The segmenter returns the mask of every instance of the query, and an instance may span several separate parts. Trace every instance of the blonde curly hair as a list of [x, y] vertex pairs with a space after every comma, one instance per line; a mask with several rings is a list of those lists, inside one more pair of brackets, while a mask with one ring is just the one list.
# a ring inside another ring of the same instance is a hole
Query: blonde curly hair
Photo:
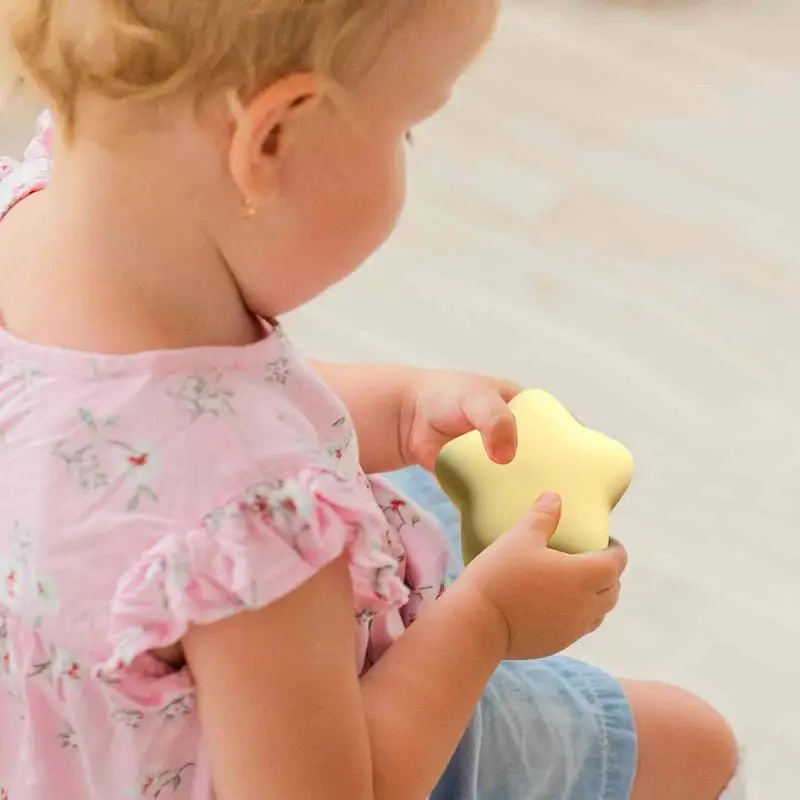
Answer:
[[232, 90], [243, 100], [269, 82], [297, 71], [310, 71], [341, 85], [367, 70], [389, 32], [411, 8], [423, 0], [2, 0], [2, 29], [6, 34], [9, 60], [5, 75], [23, 79], [40, 90], [60, 121], [67, 137], [74, 133], [77, 99], [82, 92], [92, 92], [111, 99], [157, 101], [183, 92], [201, 98], [217, 91]]

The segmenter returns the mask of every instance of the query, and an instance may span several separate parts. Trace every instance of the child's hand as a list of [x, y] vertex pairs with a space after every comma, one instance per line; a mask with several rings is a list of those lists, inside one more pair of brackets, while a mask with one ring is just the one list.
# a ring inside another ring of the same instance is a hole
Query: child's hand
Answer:
[[456, 584], [460, 590], [470, 593], [482, 613], [486, 612], [507, 638], [506, 659], [534, 659], [556, 654], [599, 627], [617, 603], [621, 589], [620, 580], [627, 563], [626, 551], [615, 542], [608, 550], [578, 555], [566, 555], [546, 548], [560, 519], [561, 503], [558, 497], [547, 495], [538, 501], [533, 510], [514, 528], [497, 540], [471, 563]]
[[488, 456], [498, 463], [508, 463], [515, 457], [517, 441], [516, 423], [507, 403], [522, 391], [519, 386], [507, 381], [465, 373], [444, 371], [424, 371], [414, 380], [406, 393], [402, 404], [399, 421], [399, 438], [401, 453], [405, 464], [417, 464], [432, 471], [441, 449], [450, 441], [473, 430], [480, 430]]

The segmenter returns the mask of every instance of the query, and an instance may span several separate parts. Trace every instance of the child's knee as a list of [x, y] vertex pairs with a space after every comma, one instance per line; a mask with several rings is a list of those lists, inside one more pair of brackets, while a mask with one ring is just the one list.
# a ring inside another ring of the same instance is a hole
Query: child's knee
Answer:
[[673, 797], [677, 800], [716, 800], [729, 784], [737, 769], [740, 757], [738, 743], [730, 726], [718, 712], [695, 695], [675, 687], [659, 684], [633, 682], [623, 684], [634, 715], [639, 745], [637, 773], [632, 798], [638, 800]]

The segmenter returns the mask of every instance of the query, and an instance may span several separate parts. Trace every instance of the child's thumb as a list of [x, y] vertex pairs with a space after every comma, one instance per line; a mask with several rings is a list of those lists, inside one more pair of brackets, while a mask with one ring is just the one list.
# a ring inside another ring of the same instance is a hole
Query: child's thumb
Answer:
[[559, 495], [555, 493], [546, 493], [539, 497], [526, 520], [526, 526], [529, 530], [543, 546], [547, 545], [556, 531], [561, 518], [562, 506], [562, 501]]

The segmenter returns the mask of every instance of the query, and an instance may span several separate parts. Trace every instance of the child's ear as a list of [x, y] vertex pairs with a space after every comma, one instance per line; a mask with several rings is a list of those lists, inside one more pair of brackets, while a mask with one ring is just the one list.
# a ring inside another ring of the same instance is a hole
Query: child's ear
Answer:
[[308, 73], [296, 73], [273, 82], [258, 93], [245, 105], [239, 105], [235, 110], [236, 127], [230, 143], [229, 166], [234, 180], [246, 201], [256, 201], [273, 195], [277, 189], [280, 160], [293, 133], [293, 126], [300, 115], [306, 113], [319, 103], [321, 97], [320, 82], [318, 78]]

